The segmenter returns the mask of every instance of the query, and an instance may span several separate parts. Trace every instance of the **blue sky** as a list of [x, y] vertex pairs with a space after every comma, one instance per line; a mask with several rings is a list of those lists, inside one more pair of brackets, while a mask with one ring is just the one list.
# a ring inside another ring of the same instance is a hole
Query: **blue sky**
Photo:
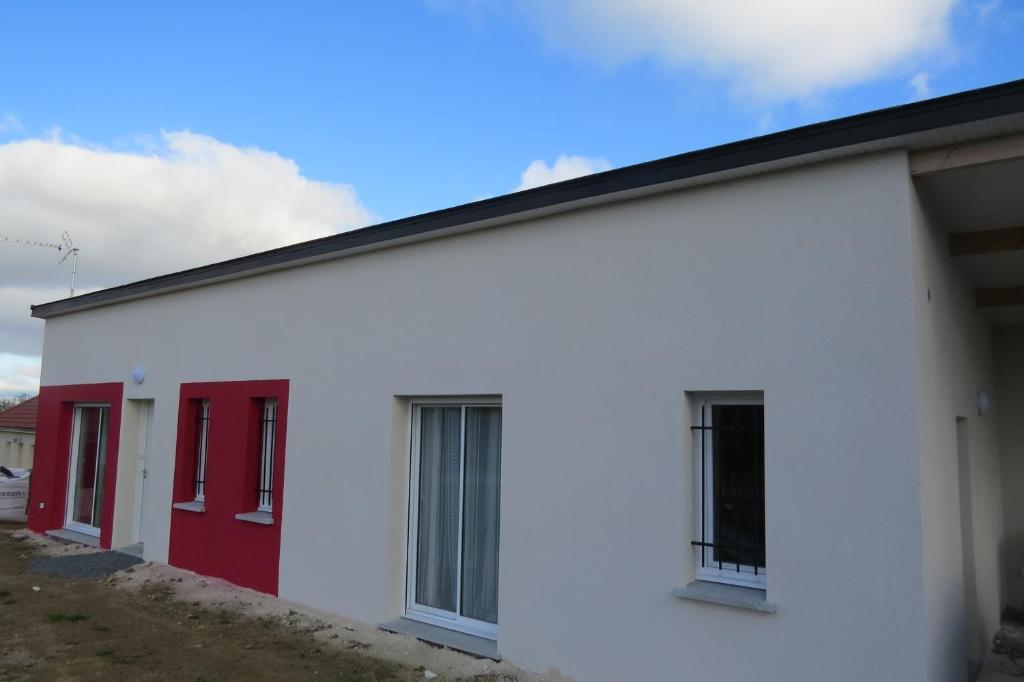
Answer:
[[519, 173], [533, 160], [568, 154], [605, 158], [619, 166], [819, 120], [905, 102], [917, 97], [909, 81], [917, 72], [928, 72], [931, 94], [941, 94], [1024, 77], [1024, 2], [1008, 0], [981, 23], [976, 3], [964, 2], [952, 11], [952, 44], [918, 60], [898, 65], [868, 82], [821, 93], [806, 101], [758, 102], [733, 93], [731, 83], [694, 69], [673, 69], [648, 57], [610, 66], [554, 46], [516, 12], [437, 6], [411, 0], [391, 2], [318, 2], [30, 3], [6, 4], [0, 28], [0, 109], [16, 116], [29, 131], [40, 133], [55, 126], [90, 143], [119, 147], [162, 130], [192, 130], [238, 146], [259, 146], [295, 160], [307, 177], [354, 184], [366, 205], [385, 220], [507, 191], [517, 184]]
[[[0, 233], [50, 241], [68, 228], [82, 247], [81, 287], [96, 288], [386, 219], [391, 219], [513, 191], [533, 163], [542, 181], [568, 176], [552, 168], [560, 155], [583, 157], [578, 171], [617, 167], [807, 123], [1024, 77], [1024, 0], [838, 0], [823, 12], [797, 0], [764, 3], [651, 0], [410, 0], [387, 2], [176, 2], [5, 3], [0, 11]], [[0, 394], [16, 389], [4, 384], [4, 368], [38, 358], [41, 326], [27, 319], [26, 305], [60, 297], [68, 276], [45, 251], [0, 251]]]

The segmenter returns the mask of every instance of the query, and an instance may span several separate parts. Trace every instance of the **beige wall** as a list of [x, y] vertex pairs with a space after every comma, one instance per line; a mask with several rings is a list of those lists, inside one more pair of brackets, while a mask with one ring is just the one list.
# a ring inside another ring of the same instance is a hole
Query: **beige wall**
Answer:
[[995, 338], [997, 379], [994, 403], [1000, 415], [999, 439], [1003, 468], [1003, 494], [1005, 518], [1005, 543], [1004, 550], [1007, 591], [1007, 603], [1019, 608], [1024, 606], [1024, 328], [1003, 328], [996, 330]]
[[[916, 402], [921, 476], [920, 480], [923, 527], [924, 604], [930, 680], [965, 680], [965, 662], [968, 656], [977, 661], [984, 654], [998, 625], [1003, 598], [1003, 573], [1000, 559], [1003, 534], [1001, 471], [996, 426], [1000, 419], [999, 410], [980, 417], [977, 408], [977, 391], [994, 392], [991, 327], [976, 309], [972, 288], [948, 257], [948, 241], [912, 192], [910, 205], [917, 350]], [[961, 468], [958, 461], [957, 417], [966, 418], [967, 450], [963, 497], [971, 502], [961, 510]], [[967, 537], [973, 539], [974, 590], [965, 589], [964, 553], [962, 519], [967, 520]]]
[[[504, 403], [498, 647], [507, 659], [531, 669], [556, 668], [580, 680], [803, 679], [820, 674], [832, 681], [929, 680], [924, 612], [914, 308], [906, 157], [892, 152], [611, 205], [50, 319], [46, 324], [43, 385], [125, 380], [126, 398], [155, 398], [147, 494], [146, 559], [166, 560], [178, 385], [185, 381], [272, 378], [291, 379], [280, 595], [375, 624], [399, 616], [403, 601], [408, 465], [407, 418], [401, 396], [500, 394]], [[686, 392], [741, 389], [765, 391], [768, 596], [779, 608], [773, 616], [675, 599], [670, 592], [693, 576], [693, 448], [686, 426]], [[141, 387], [128, 378], [139, 363], [148, 371]]]
[[0, 429], [0, 465], [9, 467], [32, 468], [35, 440], [35, 431], [10, 430]]

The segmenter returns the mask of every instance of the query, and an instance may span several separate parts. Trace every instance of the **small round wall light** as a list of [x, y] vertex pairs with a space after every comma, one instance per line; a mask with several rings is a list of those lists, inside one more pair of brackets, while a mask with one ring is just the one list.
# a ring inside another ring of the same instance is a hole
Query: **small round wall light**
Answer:
[[140, 365], [134, 368], [132, 376], [136, 384], [142, 384], [145, 378], [145, 372], [144, 367]]
[[985, 416], [991, 411], [991, 399], [988, 393], [981, 389], [977, 394], [977, 408], [979, 416]]

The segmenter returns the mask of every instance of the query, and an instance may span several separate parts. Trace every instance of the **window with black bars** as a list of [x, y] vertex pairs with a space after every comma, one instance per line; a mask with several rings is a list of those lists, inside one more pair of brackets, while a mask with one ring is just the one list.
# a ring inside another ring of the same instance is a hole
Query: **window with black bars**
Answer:
[[195, 450], [194, 479], [193, 483], [194, 487], [195, 500], [202, 503], [205, 499], [205, 484], [208, 447], [209, 422], [210, 418], [210, 403], [209, 399], [204, 399], [196, 406], [196, 425], [195, 432], [196, 436]]
[[273, 507], [273, 485], [274, 457], [278, 403], [276, 399], [268, 398], [264, 400], [261, 422], [261, 437], [258, 496], [257, 511], [271, 512]]
[[726, 401], [704, 400], [699, 405], [698, 424], [691, 427], [698, 441], [700, 477], [700, 539], [692, 542], [698, 553], [698, 578], [755, 586], [764, 585], [766, 570], [764, 478], [764, 406], [760, 404]]

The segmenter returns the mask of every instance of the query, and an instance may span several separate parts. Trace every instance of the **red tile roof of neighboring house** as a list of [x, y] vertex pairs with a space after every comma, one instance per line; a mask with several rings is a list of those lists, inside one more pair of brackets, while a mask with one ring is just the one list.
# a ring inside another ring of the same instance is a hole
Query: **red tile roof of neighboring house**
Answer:
[[0, 412], [0, 429], [7, 428], [35, 430], [37, 418], [37, 409], [38, 397], [34, 397], [4, 411]]

